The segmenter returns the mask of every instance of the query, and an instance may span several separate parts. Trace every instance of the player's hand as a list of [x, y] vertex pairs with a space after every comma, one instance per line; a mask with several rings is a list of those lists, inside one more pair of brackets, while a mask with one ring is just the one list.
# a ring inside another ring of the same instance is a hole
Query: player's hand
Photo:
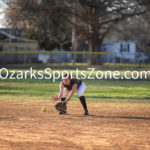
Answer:
[[56, 101], [60, 100], [59, 99], [58, 96], [54, 96], [56, 97], [52, 97], [51, 100]]

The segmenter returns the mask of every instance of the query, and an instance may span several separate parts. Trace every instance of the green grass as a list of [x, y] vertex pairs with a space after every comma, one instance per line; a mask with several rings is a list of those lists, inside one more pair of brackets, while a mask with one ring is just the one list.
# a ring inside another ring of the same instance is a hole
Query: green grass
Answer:
[[74, 68], [84, 69], [89, 67], [93, 67], [101, 70], [149, 70], [150, 68], [150, 64], [135, 64], [119, 63], [105, 63], [101, 65], [91, 66], [88, 65], [88, 63], [76, 63], [75, 66], [72, 66], [72, 63], [48, 63], [46, 64], [13, 64], [7, 65], [9, 64], [3, 65], [5, 64], [1, 65], [0, 64], [0, 68], [7, 67], [5, 68], [23, 69], [29, 69], [27, 68], [32, 67], [36, 69], [41, 69], [49, 67], [55, 69], [76, 69]]
[[[108, 101], [117, 102], [119, 101], [124, 102], [128, 101], [131, 102], [135, 102], [137, 101], [149, 103], [150, 101], [150, 78], [146, 80], [117, 80], [111, 79], [103, 80], [105, 79], [97, 80], [99, 79], [91, 80], [83, 80], [86, 84], [87, 88], [86, 87], [85, 97], [86, 95], [88, 101], [102, 102], [103, 101], [107, 102]], [[18, 80], [14, 79], [15, 80], [6, 79], [4, 80], [0, 79], [0, 100], [46, 100], [50, 99], [50, 97], [57, 95], [59, 91], [59, 86], [60, 80], [56, 80], [56, 81], [54, 84], [52, 80], [48, 80], [44, 79], [43, 80], [29, 79], [22, 79]], [[58, 64], [53, 64], [38, 65], [40, 64], [34, 65], [25, 64], [20, 66], [14, 65], [0, 67], [2, 68], [6, 67], [7, 68], [11, 68], [8, 70], [18, 71], [23, 70], [21, 71], [29, 70], [31, 66], [35, 70], [33, 71], [41, 69], [50, 68], [54, 71], [57, 70], [61, 71], [65, 70], [69, 71], [73, 71], [76, 67], [72, 67], [70, 63], [65, 66], [64, 64], [60, 64], [63, 66], [58, 66]], [[124, 71], [129, 70], [146, 70], [144, 71], [149, 70], [150, 66], [150, 65], [146, 65], [142, 64], [140, 66], [136, 64], [105, 64], [101, 66], [97, 66], [95, 70], [98, 71], [107, 71], [116, 69], [120, 70], [121, 76], [124, 74]], [[77, 67], [81, 71], [86, 70], [86, 71], [87, 76], [90, 72], [91, 71], [87, 71], [88, 66], [84, 64], [77, 63]], [[77, 100], [77, 95], [73, 96], [73, 100]], [[92, 75], [95, 75], [95, 71], [94, 74]]]
[[[105, 79], [100, 80], [96, 79], [98, 80], [83, 80], [86, 84], [87, 88], [86, 87], [85, 97], [86, 95], [88, 101], [93, 101], [97, 102], [106, 101], [116, 101], [114, 102], [121, 101], [140, 101], [148, 103], [150, 102], [150, 80], [109, 80], [103, 80]], [[58, 80], [54, 83], [50, 80], [42, 79], [44, 80], [39, 80], [31, 79], [33, 80], [28, 79], [20, 80], [14, 80], [6, 79], [4, 80], [0, 80], [0, 100], [46, 100], [50, 99], [50, 97], [57, 95], [59, 91], [59, 86], [60, 80]], [[77, 95], [73, 96], [73, 100], [77, 100]]]

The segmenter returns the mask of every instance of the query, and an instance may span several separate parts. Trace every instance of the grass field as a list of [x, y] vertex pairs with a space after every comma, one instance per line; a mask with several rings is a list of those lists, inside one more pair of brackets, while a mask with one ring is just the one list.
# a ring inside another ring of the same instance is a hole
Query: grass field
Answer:
[[[150, 96], [150, 80], [84, 80], [87, 86], [85, 94], [88, 100], [99, 102], [102, 100], [115, 100], [119, 101], [120, 100], [130, 100], [128, 101], [137, 100], [143, 100], [143, 103], [146, 99], [148, 103], [149, 102]], [[48, 100], [51, 96], [55, 96], [59, 91], [59, 85], [60, 81], [59, 80], [54, 83], [50, 80], [29, 80], [31, 79], [23, 80], [11, 80], [8, 79], [4, 80], [0, 80], [0, 95], [1, 95], [0, 99], [3, 100], [17, 100], [15, 99], [22, 100], [41, 100], [43, 99]], [[76, 99], [76, 95], [73, 99], [74, 100]]]
[[[54, 108], [55, 102], [49, 101], [50, 97], [55, 96], [58, 92], [59, 80], [54, 83], [50, 80], [29, 80], [31, 79], [23, 80], [11, 80], [7, 79], [5, 80], [0, 80], [0, 150], [71, 150], [81, 150], [79, 149], [88, 150], [149, 150], [150, 148], [150, 80], [84, 80], [87, 86], [85, 94], [90, 114], [90, 116], [84, 116], [82, 108], [76, 94], [68, 105], [68, 115], [59, 115]], [[41, 111], [43, 106], [47, 107], [48, 111], [44, 113]]]

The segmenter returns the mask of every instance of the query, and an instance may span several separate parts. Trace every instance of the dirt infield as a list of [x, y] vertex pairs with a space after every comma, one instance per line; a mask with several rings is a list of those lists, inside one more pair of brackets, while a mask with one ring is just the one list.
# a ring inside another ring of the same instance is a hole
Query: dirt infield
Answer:
[[[53, 106], [54, 104], [53, 102], [43, 101], [0, 101], [0, 150], [150, 150], [150, 104], [121, 104], [98, 103], [94, 103], [90, 102], [88, 105], [91, 116], [83, 116], [83, 111], [80, 103], [75, 103], [71, 102], [68, 106], [68, 115], [58, 115]], [[41, 112], [42, 106], [47, 106], [48, 110], [45, 114], [42, 110]]]

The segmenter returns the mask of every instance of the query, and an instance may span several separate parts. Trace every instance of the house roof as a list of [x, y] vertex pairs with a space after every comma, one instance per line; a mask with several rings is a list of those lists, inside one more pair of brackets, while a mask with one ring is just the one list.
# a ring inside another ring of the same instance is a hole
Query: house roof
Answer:
[[21, 38], [22, 34], [24, 30], [21, 28], [0, 28], [0, 30], [4, 31], [10, 34]]
[[0, 41], [5, 41], [18, 42], [37, 42], [35, 40], [31, 40], [18, 37], [14, 35], [12, 35], [2, 29], [0, 29]]

